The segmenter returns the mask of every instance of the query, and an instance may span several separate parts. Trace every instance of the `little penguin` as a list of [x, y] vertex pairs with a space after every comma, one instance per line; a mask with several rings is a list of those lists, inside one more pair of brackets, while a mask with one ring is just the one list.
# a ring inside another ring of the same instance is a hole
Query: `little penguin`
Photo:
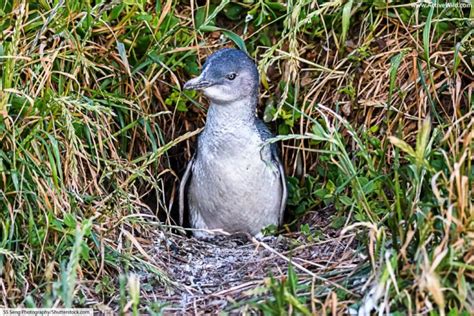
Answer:
[[286, 205], [287, 195], [286, 179], [276, 143], [266, 142], [273, 136], [263, 121], [256, 116], [259, 90], [259, 75], [256, 65], [246, 53], [237, 49], [226, 48], [217, 51], [209, 56], [203, 66], [202, 73], [184, 84], [184, 89], [201, 90], [210, 102], [204, 129], [198, 137], [196, 152], [187, 167], [180, 185], [179, 200], [180, 223], [182, 226], [185, 204], [188, 208], [191, 228], [197, 229], [192, 234], [199, 239], [210, 235], [203, 230], [218, 230], [230, 233], [247, 233], [253, 236], [261, 237], [261, 230], [267, 226], [281, 224]]

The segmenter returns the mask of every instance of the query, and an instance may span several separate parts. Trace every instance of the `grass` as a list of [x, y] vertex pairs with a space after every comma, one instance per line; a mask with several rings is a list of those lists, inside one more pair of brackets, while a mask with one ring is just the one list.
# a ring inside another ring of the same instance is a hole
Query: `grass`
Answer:
[[[380, 1], [290, 1], [283, 3], [263, 0], [242, 2], [128, 1], [12, 1], [0, 2], [0, 306], [89, 306], [86, 301], [111, 302], [112, 308], [134, 312], [160, 310], [161, 303], [140, 298], [140, 284], [134, 272], [148, 270], [160, 284], [172, 284], [160, 266], [160, 258], [151, 258], [143, 248], [152, 231], [174, 228], [177, 183], [186, 161], [192, 153], [192, 140], [205, 119], [205, 101], [195, 94], [181, 91], [182, 82], [198, 73], [205, 56], [219, 47], [240, 46], [257, 59], [262, 81], [260, 113], [277, 133], [289, 178], [290, 194], [288, 210], [292, 219], [331, 205], [337, 211], [332, 223], [344, 233], [355, 233], [366, 254], [368, 267], [356, 272], [362, 283], [359, 296], [349, 297], [335, 287], [307, 282], [308, 276], [289, 269], [287, 283], [276, 278], [266, 285], [267, 295], [249, 300], [251, 307], [268, 314], [363, 311], [384, 313], [450, 315], [474, 313], [473, 138], [473, 6], [426, 6]], [[289, 225], [285, 229], [309, 231], [315, 227]]]

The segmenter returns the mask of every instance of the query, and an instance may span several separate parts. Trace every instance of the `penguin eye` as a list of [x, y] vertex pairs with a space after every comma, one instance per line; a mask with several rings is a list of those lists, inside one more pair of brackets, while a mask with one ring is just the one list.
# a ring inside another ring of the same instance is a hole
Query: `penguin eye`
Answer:
[[237, 74], [235, 73], [231, 73], [229, 74], [228, 75], [227, 73], [226, 78], [230, 80], [234, 80], [236, 78]]

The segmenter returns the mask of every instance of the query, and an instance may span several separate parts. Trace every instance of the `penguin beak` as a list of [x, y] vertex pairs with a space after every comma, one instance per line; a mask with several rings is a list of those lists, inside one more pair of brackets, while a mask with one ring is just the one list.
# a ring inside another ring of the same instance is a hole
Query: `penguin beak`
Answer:
[[211, 86], [213, 83], [210, 81], [203, 78], [202, 73], [201, 75], [186, 82], [183, 87], [186, 90], [202, 90], [206, 88]]

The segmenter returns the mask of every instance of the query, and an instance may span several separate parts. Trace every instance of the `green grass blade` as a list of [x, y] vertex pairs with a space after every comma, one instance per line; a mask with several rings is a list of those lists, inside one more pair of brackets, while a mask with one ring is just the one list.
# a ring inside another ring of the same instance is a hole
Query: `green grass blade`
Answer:
[[341, 45], [344, 45], [350, 25], [351, 11], [352, 10], [353, 0], [349, 0], [343, 7], [342, 14], [342, 28], [341, 41]]

